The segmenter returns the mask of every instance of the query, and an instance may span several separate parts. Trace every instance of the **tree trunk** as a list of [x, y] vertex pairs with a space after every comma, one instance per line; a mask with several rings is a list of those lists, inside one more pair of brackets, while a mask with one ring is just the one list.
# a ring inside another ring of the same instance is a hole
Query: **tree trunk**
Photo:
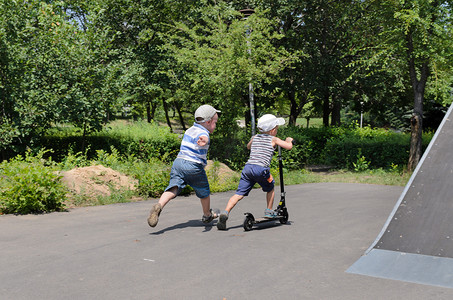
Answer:
[[421, 141], [422, 131], [422, 117], [418, 114], [414, 113], [411, 119], [411, 134], [410, 151], [408, 165], [408, 170], [413, 171], [417, 165], [420, 160], [422, 153], [422, 145]]
[[[408, 169], [413, 172], [419, 162], [422, 155], [422, 144], [423, 122], [423, 107], [424, 89], [426, 84], [426, 80], [424, 81], [420, 80], [415, 82], [414, 91], [414, 106], [413, 115], [411, 118], [411, 138], [409, 159], [408, 164]], [[424, 68], [422, 68], [422, 75], [424, 74]], [[420, 76], [424, 78], [425, 76]]]
[[299, 94], [300, 102], [296, 102], [296, 94], [294, 90], [293, 89], [289, 92], [288, 93], [288, 97], [290, 101], [290, 112], [289, 125], [296, 126], [297, 118], [300, 114], [303, 108], [309, 101], [309, 93], [300, 95]]
[[331, 119], [331, 125], [334, 126], [340, 126], [341, 124], [341, 103], [335, 99], [333, 102], [333, 105]]
[[290, 110], [289, 125], [294, 126], [296, 125], [297, 117], [299, 113], [295, 97], [295, 94], [293, 90], [292, 90], [288, 92], [288, 97], [290, 101]]
[[178, 113], [180, 122], [183, 129], [185, 132], [187, 129], [181, 112], [181, 108], [179, 103], [177, 102], [175, 102], [175, 106]]
[[147, 122], [150, 123], [151, 123], [154, 118], [157, 105], [153, 105], [153, 103], [150, 99], [146, 104]]
[[82, 137], [81, 150], [82, 154], [84, 154], [85, 150], [86, 138], [87, 132], [87, 128], [86, 121], [84, 121]]
[[166, 118], [167, 124], [169, 127], [171, 131], [172, 133], [173, 131], [170, 120], [168, 113], [168, 106], [164, 98], [163, 100], [162, 98], [164, 110]]
[[329, 93], [327, 92], [325, 92], [323, 98], [323, 125], [328, 128], [329, 124], [330, 108]]
[[150, 123], [151, 123], [152, 118], [151, 115], [151, 103], [148, 101], [146, 105], [147, 118], [147, 122]]
[[422, 143], [423, 121], [423, 107], [425, 86], [429, 75], [429, 60], [427, 57], [421, 65], [419, 72], [420, 79], [417, 78], [417, 72], [415, 64], [415, 57], [412, 36], [412, 30], [409, 30], [406, 36], [407, 50], [409, 61], [408, 61], [411, 83], [414, 94], [414, 106], [413, 115], [411, 119], [411, 138], [409, 159], [408, 164], [408, 168], [410, 171], [414, 171], [420, 160], [422, 153]]

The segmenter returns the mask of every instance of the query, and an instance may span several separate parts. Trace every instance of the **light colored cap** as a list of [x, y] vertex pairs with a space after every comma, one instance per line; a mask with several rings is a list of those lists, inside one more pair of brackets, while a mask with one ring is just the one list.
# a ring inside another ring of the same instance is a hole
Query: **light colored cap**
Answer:
[[286, 121], [282, 118], [278, 118], [275, 116], [271, 114], [266, 114], [264, 115], [258, 119], [258, 129], [262, 132], [267, 132], [273, 129], [277, 126], [284, 125]]
[[220, 113], [222, 111], [217, 110], [213, 107], [210, 105], [201, 105], [195, 112], [195, 121], [198, 123], [203, 123], [212, 119], [216, 113]]

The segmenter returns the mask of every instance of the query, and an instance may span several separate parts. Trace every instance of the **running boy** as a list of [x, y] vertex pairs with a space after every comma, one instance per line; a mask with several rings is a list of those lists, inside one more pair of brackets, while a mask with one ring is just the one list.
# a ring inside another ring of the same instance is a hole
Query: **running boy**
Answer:
[[210, 189], [206, 173], [204, 169], [207, 163], [207, 153], [210, 143], [210, 139], [209, 134], [214, 132], [218, 118], [218, 114], [220, 111], [209, 105], [201, 105], [195, 112], [195, 123], [184, 134], [179, 153], [172, 166], [170, 174], [170, 181], [168, 186], [157, 203], [153, 205], [148, 218], [148, 222], [149, 226], [154, 227], [157, 225], [159, 216], [165, 205], [172, 199], [179, 195], [181, 191], [186, 185], [190, 185], [194, 189], [196, 194], [200, 199], [203, 211], [202, 222], [209, 223], [217, 217], [210, 208]]
[[265, 217], [274, 217], [276, 213], [273, 209], [272, 211], [275, 193], [274, 186], [275, 181], [270, 173], [270, 164], [275, 148], [277, 145], [285, 149], [291, 150], [293, 138], [287, 137], [284, 141], [276, 137], [278, 126], [285, 124], [284, 118], [278, 118], [271, 114], [267, 114], [258, 119], [258, 128], [261, 133], [253, 136], [246, 146], [251, 150], [249, 159], [242, 171], [241, 177], [237, 191], [229, 200], [225, 209], [220, 215], [217, 227], [220, 230], [225, 230], [229, 214], [235, 205], [246, 196], [247, 196], [255, 184], [258, 183], [266, 194], [267, 207], [265, 210]]

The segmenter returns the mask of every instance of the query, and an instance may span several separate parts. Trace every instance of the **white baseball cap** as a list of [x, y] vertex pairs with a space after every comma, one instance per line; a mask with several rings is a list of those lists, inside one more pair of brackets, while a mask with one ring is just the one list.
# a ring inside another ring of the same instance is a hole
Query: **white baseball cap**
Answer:
[[262, 132], [267, 132], [273, 129], [277, 126], [284, 125], [286, 121], [282, 118], [278, 118], [275, 116], [271, 114], [266, 114], [264, 115], [258, 119], [258, 129]]
[[220, 113], [222, 111], [217, 110], [213, 107], [210, 105], [201, 105], [195, 112], [195, 121], [198, 123], [203, 123], [212, 119], [216, 113]]

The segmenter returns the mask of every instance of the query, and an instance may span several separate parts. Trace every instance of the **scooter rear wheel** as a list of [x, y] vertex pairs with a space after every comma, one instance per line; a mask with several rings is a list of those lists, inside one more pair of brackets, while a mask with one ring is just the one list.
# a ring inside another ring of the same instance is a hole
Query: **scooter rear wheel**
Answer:
[[243, 222], [243, 227], [245, 231], [250, 231], [252, 229], [253, 225], [253, 219], [250, 217], [245, 217], [244, 224]]

